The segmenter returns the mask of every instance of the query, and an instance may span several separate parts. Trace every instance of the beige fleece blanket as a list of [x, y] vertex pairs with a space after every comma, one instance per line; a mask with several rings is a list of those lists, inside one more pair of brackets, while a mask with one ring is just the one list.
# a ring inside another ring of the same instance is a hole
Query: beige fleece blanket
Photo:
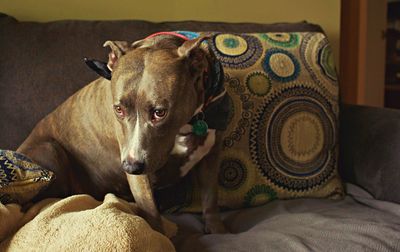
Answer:
[[[88, 195], [77, 195], [62, 199], [47, 199], [32, 206], [27, 212], [23, 213], [20, 206], [15, 204], [4, 205], [0, 204], [0, 251], [8, 250], [13, 251], [137, 251], [175, 251], [173, 244], [167, 237], [151, 229], [145, 220], [137, 215], [138, 210], [135, 204], [126, 202], [112, 194], [107, 194], [103, 202], [98, 201]], [[163, 218], [163, 224], [168, 236], [173, 236], [176, 232], [176, 225]]]

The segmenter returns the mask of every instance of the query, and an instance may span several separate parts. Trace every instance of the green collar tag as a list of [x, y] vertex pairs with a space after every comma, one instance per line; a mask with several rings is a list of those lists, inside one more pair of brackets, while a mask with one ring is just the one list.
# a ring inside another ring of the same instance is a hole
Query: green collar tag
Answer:
[[194, 122], [192, 126], [192, 132], [197, 136], [205, 136], [207, 134], [208, 128], [208, 124], [203, 120], [199, 119]]

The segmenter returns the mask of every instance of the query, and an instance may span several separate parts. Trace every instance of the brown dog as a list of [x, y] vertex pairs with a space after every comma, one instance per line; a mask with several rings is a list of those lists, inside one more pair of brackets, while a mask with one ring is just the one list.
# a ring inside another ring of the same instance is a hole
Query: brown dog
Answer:
[[[207, 232], [218, 233], [226, 231], [220, 219], [217, 204], [217, 167], [214, 161], [220, 147], [219, 134], [214, 130], [207, 130], [204, 135], [194, 134], [188, 123], [202, 114], [205, 106], [210, 100], [206, 95], [207, 91], [206, 79], [212, 60], [200, 45], [204, 38], [186, 41], [180, 37], [167, 34], [151, 37], [131, 44], [118, 41], [107, 41], [104, 45], [110, 47], [108, 66], [112, 73], [111, 81], [101, 78], [94, 81], [76, 93], [45, 118], [38, 123], [30, 135], [17, 150], [26, 155], [39, 164], [55, 172], [56, 180], [38, 197], [62, 197], [73, 194], [86, 193], [100, 199], [107, 193], [111, 192], [127, 199], [131, 197], [125, 173], [134, 174], [146, 174], [152, 183], [156, 182], [156, 173], [164, 168], [186, 174], [195, 164], [199, 163], [195, 171], [201, 187], [203, 211], [203, 215]], [[223, 97], [222, 92], [211, 100]]]

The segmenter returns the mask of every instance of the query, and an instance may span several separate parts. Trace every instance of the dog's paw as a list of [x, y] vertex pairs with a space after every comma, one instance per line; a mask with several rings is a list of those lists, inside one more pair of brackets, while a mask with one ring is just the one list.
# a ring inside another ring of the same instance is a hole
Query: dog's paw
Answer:
[[213, 218], [205, 221], [205, 224], [204, 233], [209, 234], [220, 234], [229, 233], [228, 229], [227, 229], [222, 221], [218, 218]]

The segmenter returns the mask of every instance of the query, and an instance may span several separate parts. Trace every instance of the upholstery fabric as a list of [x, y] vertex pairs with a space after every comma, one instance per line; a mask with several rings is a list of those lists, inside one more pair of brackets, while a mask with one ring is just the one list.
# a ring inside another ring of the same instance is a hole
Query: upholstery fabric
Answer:
[[16, 203], [23, 204], [30, 201], [35, 196], [43, 189], [47, 187], [54, 177], [54, 173], [53, 172], [43, 168], [33, 162], [28, 158], [21, 154], [7, 150], [0, 150], [0, 203]]
[[173, 239], [177, 251], [207, 251], [211, 252], [250, 251], [334, 251], [400, 251], [400, 205], [375, 199], [365, 191], [353, 184], [346, 184], [348, 194], [344, 200], [336, 201], [321, 199], [309, 199], [277, 200], [259, 207], [250, 208], [230, 211], [223, 213], [223, 220], [231, 233], [222, 235], [218, 234], [207, 235], [203, 233], [204, 225], [201, 221], [201, 216], [196, 214], [189, 214], [169, 215], [168, 218], [178, 224], [178, 236]]
[[400, 111], [395, 109], [379, 108], [351, 105], [343, 105], [340, 120], [341, 141], [339, 170], [343, 179], [351, 183], [357, 184], [372, 194], [375, 198], [393, 202], [400, 203], [400, 185], [399, 181], [400, 175], [400, 115]]

